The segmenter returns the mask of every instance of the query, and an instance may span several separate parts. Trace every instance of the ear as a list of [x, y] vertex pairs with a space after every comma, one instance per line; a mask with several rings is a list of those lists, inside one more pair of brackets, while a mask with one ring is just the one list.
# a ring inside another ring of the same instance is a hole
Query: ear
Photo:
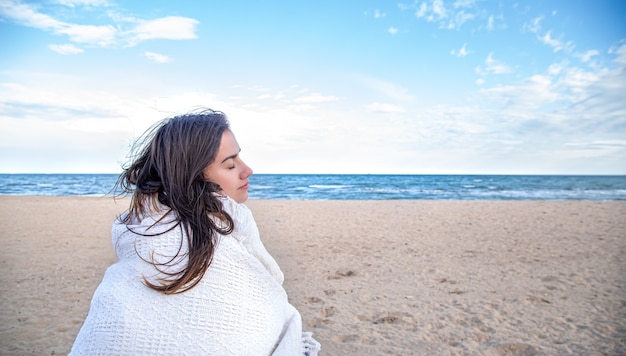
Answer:
[[211, 166], [207, 166], [202, 172], [202, 176], [203, 180], [207, 181], [211, 181], [209, 174], [209, 167]]

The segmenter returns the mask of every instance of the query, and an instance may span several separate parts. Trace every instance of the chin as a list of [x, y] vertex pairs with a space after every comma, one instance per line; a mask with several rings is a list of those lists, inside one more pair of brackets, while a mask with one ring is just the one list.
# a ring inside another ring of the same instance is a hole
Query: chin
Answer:
[[247, 201], [248, 199], [248, 193], [246, 192], [244, 193], [236, 194], [230, 197], [238, 203], [243, 203]]

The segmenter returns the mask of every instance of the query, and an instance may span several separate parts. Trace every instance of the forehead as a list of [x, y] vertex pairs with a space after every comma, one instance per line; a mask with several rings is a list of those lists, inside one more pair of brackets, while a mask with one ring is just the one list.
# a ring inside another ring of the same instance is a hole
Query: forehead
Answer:
[[232, 155], [236, 154], [241, 150], [232, 131], [226, 129], [223, 133], [217, 157], [222, 159]]

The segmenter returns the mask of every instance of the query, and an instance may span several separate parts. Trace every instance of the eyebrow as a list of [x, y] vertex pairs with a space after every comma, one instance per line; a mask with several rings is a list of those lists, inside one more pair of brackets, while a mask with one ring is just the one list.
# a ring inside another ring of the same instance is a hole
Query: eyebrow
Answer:
[[240, 148], [239, 152], [238, 152], [227, 157], [220, 163], [223, 163], [227, 161], [227, 160], [236, 158], [239, 154], [240, 151], [241, 153], [241, 149]]

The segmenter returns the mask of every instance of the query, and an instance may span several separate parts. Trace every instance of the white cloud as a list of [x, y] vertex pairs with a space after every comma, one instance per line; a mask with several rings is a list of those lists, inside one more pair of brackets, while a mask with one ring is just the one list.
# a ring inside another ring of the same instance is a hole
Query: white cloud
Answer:
[[105, 7], [110, 5], [109, 4], [107, 0], [57, 0], [56, 2], [62, 5], [74, 8], [78, 6], [82, 6], [95, 7], [101, 6]]
[[607, 148], [617, 148], [626, 149], [626, 140], [619, 140], [598, 140], [582, 142], [569, 142], [564, 144], [565, 146], [584, 147]]
[[337, 101], [338, 99], [337, 97], [333, 96], [328, 96], [322, 95], [318, 93], [314, 93], [309, 95], [299, 97], [293, 100], [296, 103], [303, 103], [308, 104], [319, 103]]
[[554, 88], [551, 78], [541, 75], [533, 75], [517, 85], [508, 85], [489, 88], [481, 89], [482, 94], [492, 99], [499, 101], [501, 105], [510, 109], [515, 108], [524, 108], [526, 112], [528, 109], [537, 108], [553, 103], [560, 99], [559, 95]]
[[425, 1], [420, 4], [420, 6], [415, 13], [415, 16], [419, 18], [424, 18], [430, 22], [434, 22], [439, 21], [447, 17], [446, 10], [444, 4], [442, 0], [432, 0], [430, 5]]
[[503, 74], [507, 74], [512, 72], [511, 68], [505, 64], [493, 58], [493, 52], [490, 52], [485, 60], [485, 66], [480, 68], [480, 66], [476, 68], [476, 72], [481, 75], [492, 74], [498, 75]]
[[460, 11], [455, 14], [455, 15], [452, 22], [451, 20], [448, 27], [451, 28], [456, 29], [460, 29], [461, 26], [468, 21], [474, 19], [475, 17], [473, 14], [467, 13], [464, 11]]
[[485, 11], [478, 8], [476, 1], [472, 0], [459, 0], [452, 3], [441, 0], [431, 0], [429, 1], [424, 1], [420, 3], [416, 2], [412, 5], [405, 5], [398, 7], [402, 10], [415, 9], [415, 16], [429, 22], [438, 23], [440, 29], [459, 29], [466, 23], [477, 18], [491, 18], [487, 21], [491, 24], [489, 29], [493, 29], [493, 16], [490, 17]]
[[69, 7], [74, 8], [80, 6], [87, 6], [96, 7], [100, 6], [104, 7], [109, 6], [109, 4], [107, 0], [56, 0], [57, 3]]
[[554, 63], [549, 66], [547, 71], [549, 75], [554, 76], [559, 74], [564, 70], [565, 66], [564, 64], [558, 63]]
[[157, 63], [166, 63], [170, 62], [170, 58], [168, 56], [159, 54], [157, 53], [146, 51], [145, 53], [144, 51], [144, 56], [153, 61]]
[[287, 96], [281, 91], [274, 93], [266, 93], [258, 96], [255, 98], [262, 100], [281, 100], [285, 98]]
[[84, 52], [84, 50], [73, 45], [69, 44], [62, 45], [50, 44], [48, 47], [52, 50], [60, 54], [66, 55], [69, 54], [79, 54]]
[[544, 18], [541, 16], [533, 19], [529, 22], [524, 24], [523, 29], [532, 33], [538, 33], [541, 29], [541, 22]]
[[564, 92], [568, 93], [572, 101], [579, 101], [589, 96], [588, 89], [599, 80], [599, 73], [587, 71], [577, 67], [565, 68], [563, 78], [560, 79], [560, 84], [562, 87]]
[[385, 17], [386, 15], [385, 13], [378, 9], [376, 9], [374, 13], [374, 18], [376, 18], [376, 19]]
[[388, 30], [388, 34], [389, 33], [392, 35], [396, 35], [398, 31], [398, 29], [394, 27], [390, 27]]
[[106, 46], [114, 43], [117, 30], [112, 25], [98, 26], [73, 24], [60, 21], [49, 15], [39, 12], [37, 7], [30, 5], [12, 1], [5, 1], [0, 4], [0, 14], [12, 20], [25, 26], [51, 31], [56, 34], [67, 35], [71, 41], [81, 43], [92, 43], [101, 46]]
[[456, 8], [470, 8], [474, 6], [476, 2], [476, 0], [457, 0], [453, 3], [453, 7]]
[[480, 89], [478, 93], [485, 99], [497, 105], [494, 114], [498, 117], [499, 123], [491, 123], [502, 128], [502, 135], [512, 135], [523, 136], [525, 142], [533, 142], [532, 150], [543, 150], [566, 161], [579, 161], [587, 157], [602, 156], [604, 160], [626, 163], [624, 141], [626, 122], [626, 103], [623, 99], [623, 94], [626, 90], [626, 62], [615, 61], [613, 67], [585, 69], [569, 65], [565, 62], [551, 64], [544, 74], [533, 75], [516, 84], [503, 85]]
[[116, 42], [116, 38], [118, 31], [116, 28], [110, 25], [101, 26], [85, 25], [66, 25], [61, 28], [56, 29], [55, 32], [59, 34], [66, 34], [72, 42], [95, 45], [101, 47], [106, 47], [114, 45]]
[[26, 26], [45, 30], [49, 30], [59, 28], [64, 26], [63, 22], [59, 21], [48, 15], [37, 12], [35, 7], [15, 1], [9, 1], [0, 1], [0, 15], [19, 23], [21, 23]]
[[530, 28], [526, 28], [537, 34], [537, 39], [542, 43], [551, 47], [554, 52], [564, 51], [566, 53], [572, 53], [574, 49], [575, 45], [572, 41], [564, 42], [563, 40], [552, 37], [552, 32], [548, 31], [543, 35], [539, 35], [539, 27], [535, 28], [531, 27]]
[[620, 46], [616, 46], [609, 49], [608, 53], [610, 54], [614, 54], [617, 56], [614, 60], [615, 63], [622, 65], [626, 65], [626, 44], [623, 42]]
[[166, 17], [152, 20], [145, 20], [140, 22], [132, 31], [134, 35], [133, 37], [140, 41], [154, 39], [184, 40], [197, 38], [195, 31], [198, 21], [190, 18], [175, 16]]
[[397, 101], [410, 101], [414, 98], [407, 89], [392, 83], [386, 81], [371, 77], [361, 75], [354, 78], [360, 83], [369, 89], [374, 91], [382, 95], [386, 98], [391, 99]]
[[549, 30], [544, 36], [540, 37], [540, 40], [545, 44], [553, 48], [554, 51], [557, 52], [563, 48], [561, 41], [560, 41], [551, 37], [551, 33]]
[[416, 17], [420, 18], [425, 17], [428, 10], [428, 6], [427, 6], [426, 2], [422, 2], [419, 8], [416, 10], [415, 15]]
[[439, 20], [447, 17], [446, 11], [444, 5], [443, 0], [433, 0], [432, 7], [432, 13], [437, 16], [436, 20]]
[[463, 44], [463, 46], [458, 50], [453, 50], [452, 49], [451, 54], [461, 58], [466, 56], [471, 52], [467, 51], [467, 44]]
[[281, 90], [276, 90], [263, 86], [249, 86], [237, 85], [232, 88], [237, 91], [238, 95], [229, 97], [233, 105], [246, 108], [260, 112], [267, 112], [273, 110], [274, 106], [277, 105], [299, 112], [314, 110], [324, 106], [319, 104], [337, 102], [340, 98], [333, 95], [326, 95], [316, 92], [312, 92], [307, 88], [297, 85], [293, 85]]
[[[239, 98], [223, 99], [217, 95], [199, 91], [162, 96], [162, 88], [137, 93], [95, 90], [68, 78], [32, 78], [31, 84], [5, 83], [0, 85], [0, 124], [10, 129], [0, 132], [0, 141], [7, 147], [25, 147], [56, 165], [35, 162], [36, 169], [48, 171], [69, 171], [73, 167], [52, 157], [69, 154], [49, 147], [81, 148], [80, 156], [99, 163], [99, 167], [80, 165], [94, 171], [115, 172], [127, 151], [129, 142], [157, 119], [187, 111], [201, 103], [226, 112], [243, 150], [244, 159], [259, 173], [299, 173], [323, 171], [337, 173], [424, 173], [443, 172], [453, 173], [484, 172], [494, 167], [514, 173], [529, 173], [529, 168], [541, 173], [594, 172], [594, 168], [579, 170], [563, 167], [585, 162], [582, 155], [617, 161], [624, 151], [622, 138], [626, 104], [620, 102], [626, 81], [617, 76], [621, 67], [589, 77], [559, 63], [562, 68], [543, 75], [532, 76], [516, 85], [483, 89], [471, 106], [430, 106], [408, 102], [401, 105], [384, 99], [374, 100], [368, 105], [349, 109], [315, 107], [316, 103], [334, 101], [337, 97], [316, 93], [303, 95], [308, 90], [300, 86], [280, 88], [260, 87], [238, 88]], [[580, 88], [577, 99], [566, 93], [569, 86]], [[298, 97], [301, 105], [291, 107], [285, 97]], [[23, 141], [20, 132], [28, 132], [35, 145]], [[545, 159], [551, 160], [543, 168], [535, 163]], [[490, 102], [496, 102], [501, 108], [489, 109]], [[40, 82], [61, 83], [45, 87]], [[371, 79], [369, 84], [386, 82]], [[19, 167], [5, 162], [4, 167]], [[608, 107], [610, 114], [600, 111]]]
[[[72, 42], [90, 46], [105, 47], [110, 47], [123, 45], [128, 46], [134, 46], [142, 41], [156, 39], [179, 40], [185, 40], [198, 38], [195, 32], [198, 21], [191, 18], [172, 16], [148, 20], [139, 19], [117, 15], [113, 10], [109, 12], [113, 23], [104, 25], [86, 25], [67, 22], [58, 20], [52, 15], [46, 14], [42, 3], [37, 6], [10, 0], [0, 1], [0, 16], [5, 17], [19, 24], [51, 32], [58, 35], [65, 35]], [[62, 1], [63, 5], [73, 7], [77, 5], [90, 6], [101, 6], [108, 5], [105, 1], [91, 0], [83, 0], [79, 1]]]
[[[133, 136], [131, 120], [144, 117], [151, 111], [149, 102], [143, 102], [137, 97], [129, 98], [128, 93], [115, 93], [93, 90], [84, 86], [76, 86], [75, 78], [37, 74], [31, 77], [26, 76], [19, 79], [33, 83], [4, 82], [0, 84], [0, 124], [7, 129], [0, 132], [1, 148], [3, 152], [11, 152], [12, 165], [19, 171], [28, 172], [117, 172], [119, 168], [118, 162], [123, 161], [130, 140]], [[142, 125], [138, 128], [142, 130], [147, 126]]]
[[592, 57], [597, 56], [600, 54], [597, 50], [588, 50], [587, 52], [580, 54], [577, 55], [581, 60], [584, 63], [586, 63], [590, 61]]
[[486, 70], [491, 73], [496, 74], [503, 74], [510, 73], [512, 70], [506, 65], [498, 61], [493, 58], [493, 53], [490, 53], [486, 59], [485, 63], [486, 65]]
[[494, 28], [494, 17], [490, 15], [487, 21], [487, 27], [486, 25], [487, 30], [492, 31]]
[[366, 107], [367, 111], [371, 112], [382, 113], [404, 113], [405, 109], [400, 106], [389, 104], [375, 102], [375, 103], [370, 104]]
[[[0, 156], [28, 148], [51, 163], [31, 166], [45, 171], [71, 168], [61, 157], [81, 156], [117, 168], [115, 162], [123, 157], [127, 143], [156, 120], [203, 104], [227, 112], [247, 158], [257, 171], [293, 173], [326, 170], [334, 172], [427, 173], [443, 171], [461, 173], [484, 172], [497, 167], [516, 173], [527, 173], [534, 169], [541, 173], [606, 173], [608, 167], [625, 164], [626, 90], [626, 46], [623, 42], [607, 51], [570, 53], [580, 60], [560, 59], [568, 47], [565, 39], [557, 38], [562, 48], [556, 57], [550, 49], [539, 44], [539, 38], [545, 34], [540, 19], [533, 23], [534, 34], [527, 34], [552, 61], [547, 64], [537, 57], [523, 57], [518, 67], [500, 52], [483, 53], [475, 85], [468, 89], [458, 85], [453, 92], [437, 96], [445, 85], [428, 76], [420, 77], [414, 67], [399, 68], [410, 74], [395, 81], [390, 80], [395, 74], [381, 64], [343, 89], [340, 78], [326, 89], [317, 81], [298, 76], [274, 79], [274, 73], [216, 80], [210, 87], [194, 81], [193, 91], [188, 91], [164, 77], [148, 75], [132, 77], [132, 85], [119, 86], [122, 73], [104, 68], [103, 72], [120, 77], [102, 78], [103, 73], [76, 78], [24, 71], [6, 74], [0, 82], [0, 126]], [[72, 44], [49, 46], [52, 51], [71, 53], [97, 45], [118, 46], [167, 36], [178, 39], [195, 36], [198, 23], [191, 19], [186, 30], [173, 34], [176, 21], [169, 22], [118, 16], [103, 24], [115, 29], [113, 37], [100, 29], [82, 27], [45, 10], [50, 2], [35, 2], [19, 11], [37, 28], [72, 39]], [[473, 20], [460, 21], [469, 13], [480, 26], [500, 28], [501, 19], [472, 9], [483, 2], [461, 1], [443, 1], [445, 18], [431, 26], [463, 23], [463, 37], [473, 38], [470, 46], [460, 41], [450, 53], [462, 57], [480, 50], [476, 31], [467, 30]], [[143, 48], [139, 53], [163, 63], [169, 57]], [[433, 2], [423, 2], [424, 16], [436, 17]], [[98, 1], [71, 1], [75, 9]], [[426, 96], [438, 105], [420, 99], [420, 90], [431, 91]], [[0, 169], [15, 169], [0, 159]], [[6, 1], [0, 0], [0, 11], [6, 12]], [[418, 87], [416, 78], [422, 79], [428, 87]], [[593, 166], [596, 157], [603, 159], [603, 165]], [[219, 88], [220, 94], [214, 94], [206, 87]], [[14, 21], [15, 17], [1, 16], [3, 21]], [[422, 9], [421, 0], [410, 9]], [[471, 98], [461, 90], [473, 90]], [[274, 86], [283, 82], [299, 85]], [[516, 75], [493, 76], [512, 72]], [[582, 157], [595, 157], [586, 162]], [[88, 147], [92, 139], [95, 147]]]

